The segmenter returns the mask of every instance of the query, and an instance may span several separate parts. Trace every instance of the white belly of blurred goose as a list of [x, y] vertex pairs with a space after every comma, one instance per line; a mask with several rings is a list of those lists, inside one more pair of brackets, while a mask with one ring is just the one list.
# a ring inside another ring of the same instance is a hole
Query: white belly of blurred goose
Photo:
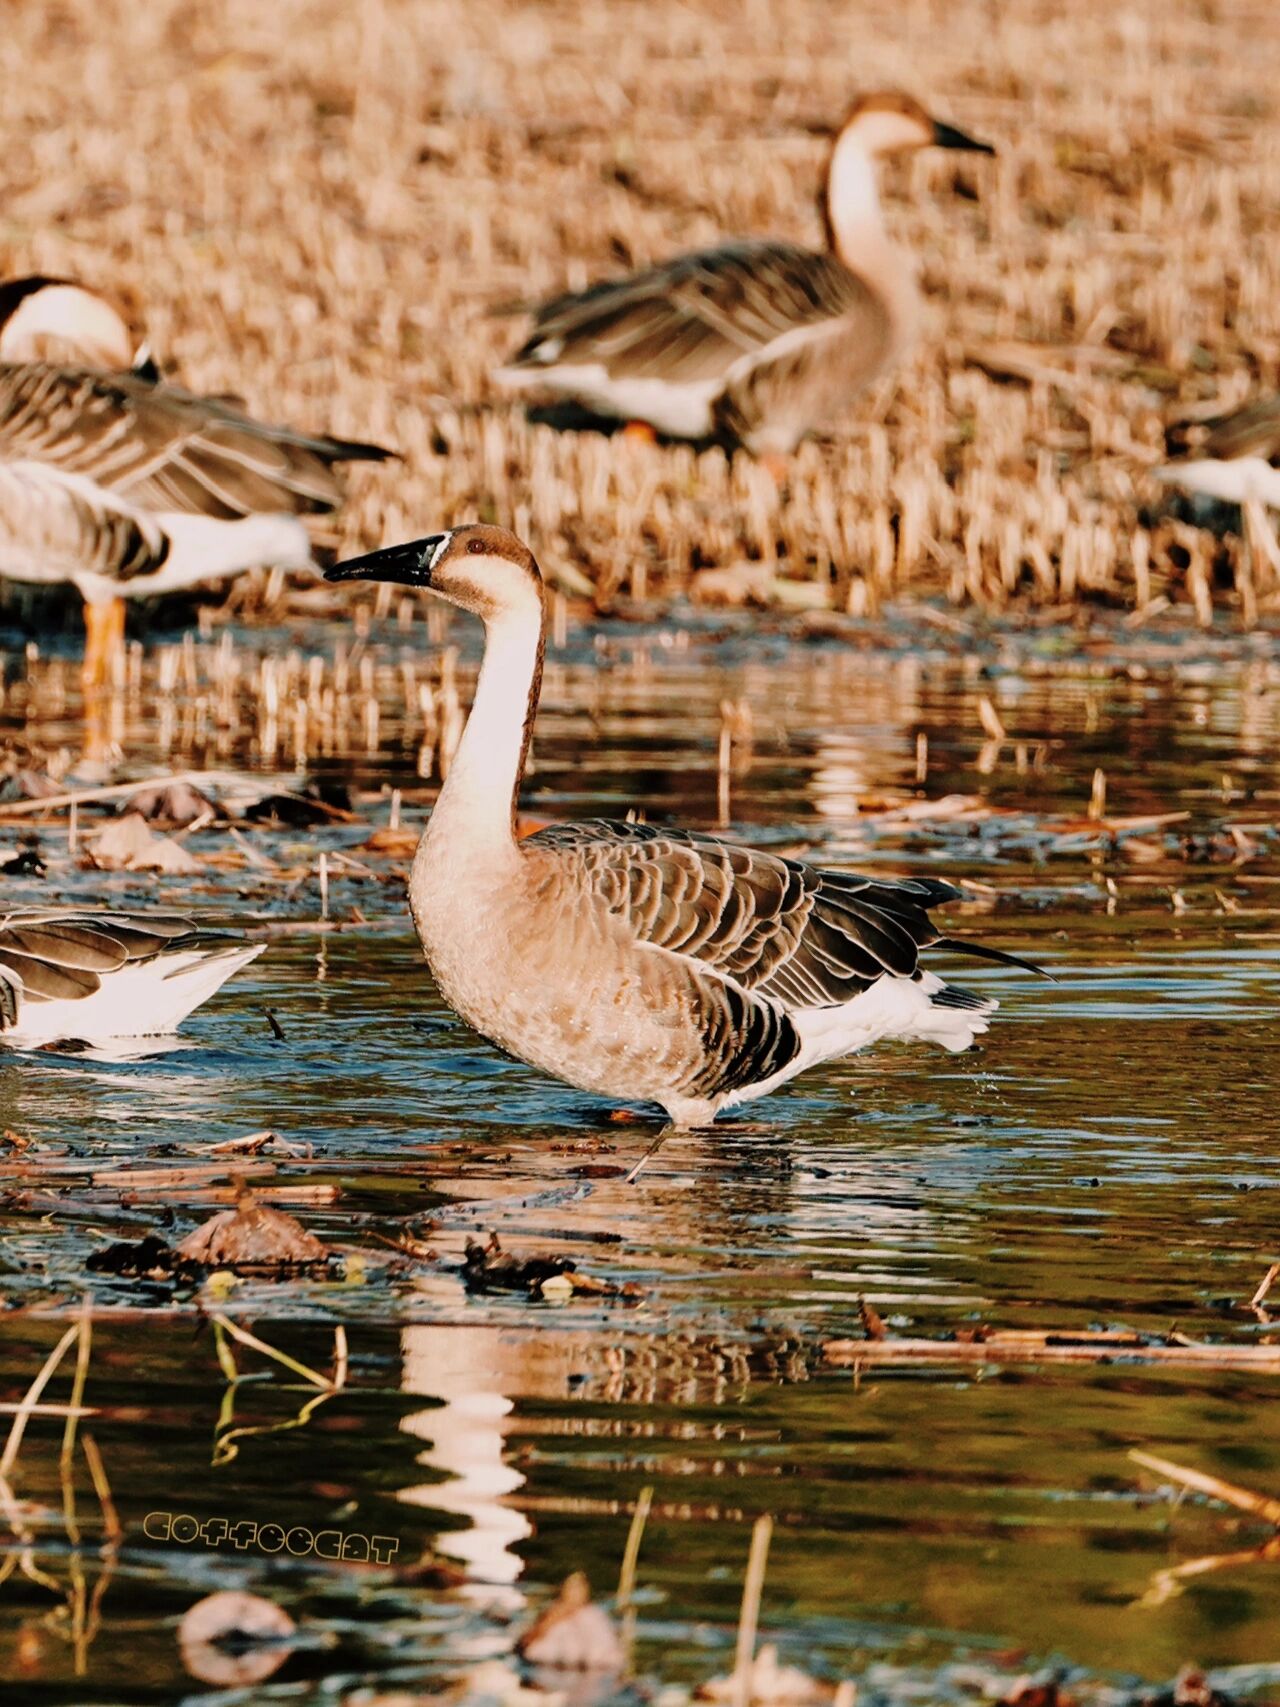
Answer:
[[1280, 575], [1280, 548], [1264, 510], [1280, 510], [1280, 393], [1254, 399], [1234, 411], [1203, 422], [1179, 422], [1169, 431], [1170, 446], [1180, 454], [1155, 472], [1159, 478], [1193, 494], [1240, 505], [1244, 514], [1246, 539], [1276, 575]]
[[266, 944], [198, 945], [195, 923], [180, 916], [90, 909], [13, 911], [0, 916], [0, 1043], [21, 1047], [64, 1041], [94, 1043], [171, 1034], [198, 1007], [262, 952]]
[[1181, 422], [1169, 431], [1172, 445], [1180, 454], [1156, 471], [1159, 477], [1188, 491], [1243, 505], [1252, 501], [1280, 509], [1280, 393], [1257, 398], [1228, 413], [1202, 422]]
[[555, 826], [517, 841], [513, 819], [540, 687], [545, 620], [542, 580], [530, 551], [504, 529], [472, 525], [334, 566], [329, 578], [383, 580], [427, 587], [484, 620], [487, 646], [471, 714], [413, 864], [409, 903], [427, 959], [443, 997], [477, 1030], [518, 1057], [582, 1089], [621, 1101], [657, 1102], [677, 1125], [705, 1125], [721, 1110], [764, 1094], [814, 1064], [888, 1038], [928, 1041], [960, 1051], [986, 1030], [996, 1002], [947, 986], [920, 965], [920, 950], [935, 946], [1026, 967], [1002, 951], [944, 938], [928, 919], [929, 908], [960, 895], [951, 884], [928, 878], [889, 882], [809, 866], [698, 834], [644, 825], [597, 822]]
[[645, 271], [549, 301], [536, 311], [532, 332], [498, 377], [513, 386], [541, 385], [577, 398], [605, 416], [643, 421], [669, 436], [695, 440], [719, 436], [740, 442], [758, 456], [786, 456], [806, 433], [838, 420], [852, 400], [899, 360], [915, 336], [920, 301], [911, 260], [891, 243], [884, 228], [876, 178], [879, 158], [931, 145], [991, 153], [991, 147], [933, 119], [910, 96], [885, 91], [858, 101], [834, 140], [821, 202], [829, 241], [825, 253], [776, 240], [740, 240], [681, 256]]

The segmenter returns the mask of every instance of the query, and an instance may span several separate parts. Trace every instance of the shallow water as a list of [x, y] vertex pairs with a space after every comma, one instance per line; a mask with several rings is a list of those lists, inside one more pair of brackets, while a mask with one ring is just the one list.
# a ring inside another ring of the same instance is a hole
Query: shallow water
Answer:
[[[306, 1638], [246, 1699], [337, 1699], [360, 1682], [435, 1687], [510, 1638], [571, 1569], [612, 1590], [636, 1495], [655, 1490], [641, 1554], [637, 1670], [650, 1680], [696, 1682], [728, 1671], [750, 1526], [761, 1512], [775, 1519], [761, 1632], [820, 1676], [857, 1676], [874, 1697], [965, 1695], [963, 1661], [1009, 1677], [1053, 1662], [1116, 1678], [1167, 1679], [1183, 1664], [1254, 1666], [1280, 1653], [1268, 1526], [1195, 1496], [1178, 1504], [1126, 1456], [1135, 1447], [1280, 1496], [1273, 1375], [1164, 1369], [1121, 1357], [1106, 1365], [949, 1369], [832, 1367], [823, 1343], [860, 1334], [863, 1299], [899, 1334], [940, 1337], [964, 1328], [1118, 1328], [1265, 1344], [1270, 1324], [1245, 1306], [1276, 1250], [1274, 1057], [1280, 974], [1280, 653], [1263, 641], [1235, 654], [1090, 652], [1063, 635], [966, 647], [899, 632], [884, 649], [696, 636], [688, 646], [618, 626], [552, 657], [525, 808], [540, 819], [627, 811], [714, 827], [725, 803], [717, 763], [724, 700], [750, 706], [754, 736], [728, 777], [731, 833], [833, 862], [970, 881], [955, 928], [1041, 960], [1058, 982], [967, 962], [963, 979], [1003, 1003], [980, 1055], [891, 1048], [819, 1069], [713, 1132], [669, 1138], [629, 1184], [656, 1131], [499, 1056], [442, 1009], [408, 928], [395, 864], [331, 865], [332, 931], [319, 928], [314, 848], [355, 849], [369, 826], [246, 833], [297, 882], [252, 869], [212, 870], [198, 886], [74, 869], [60, 828], [43, 832], [55, 885], [65, 893], [198, 907], [210, 920], [271, 933], [271, 950], [185, 1026], [186, 1048], [126, 1063], [76, 1053], [11, 1056], [0, 1070], [0, 1121], [58, 1164], [191, 1163], [204, 1145], [270, 1127], [312, 1154], [280, 1162], [274, 1184], [336, 1186], [334, 1202], [288, 1205], [322, 1238], [365, 1255], [343, 1282], [243, 1283], [225, 1308], [307, 1365], [328, 1367], [336, 1322], [347, 1326], [351, 1378], [297, 1426], [246, 1434], [211, 1468], [225, 1383], [188, 1291], [85, 1273], [86, 1254], [109, 1237], [183, 1234], [218, 1206], [183, 1195], [130, 1202], [116, 1186], [10, 1178], [0, 1216], [0, 1288], [11, 1305], [74, 1307], [89, 1278], [107, 1316], [96, 1331], [87, 1402], [125, 1533], [76, 1664], [74, 1581], [101, 1582], [92, 1491], [78, 1487], [87, 1545], [68, 1546], [57, 1477], [61, 1422], [33, 1418], [13, 1480], [19, 1497], [45, 1504], [33, 1577], [16, 1567], [0, 1589], [0, 1669], [37, 1701], [213, 1699], [183, 1669], [173, 1624], [201, 1592], [243, 1586], [290, 1607]], [[148, 1512], [390, 1537], [402, 1566], [430, 1545], [469, 1574], [455, 1591], [265, 1550], [149, 1540]], [[554, 1304], [463, 1287], [464, 1240], [493, 1231], [511, 1251], [561, 1254], [639, 1296]], [[386, 822], [376, 789], [402, 787], [417, 818], [415, 741], [388, 703], [376, 742], [329, 754], [312, 769], [359, 780], [361, 814]], [[259, 1431], [292, 1422], [312, 1389], [247, 1352], [234, 1420]], [[25, 1313], [0, 1320], [0, 1398], [18, 1399], [65, 1323]], [[984, 755], [979, 696], [990, 697], [1012, 740]], [[1159, 1573], [1200, 1556], [1244, 1556], [1162, 1586]], [[407, 1228], [436, 1254], [398, 1262], [388, 1244]], [[1085, 815], [1100, 766], [1113, 835]], [[50, 886], [18, 880], [14, 902], [48, 900]], [[191, 848], [217, 852], [223, 832], [195, 832]], [[965, 800], [919, 817], [904, 802]]]

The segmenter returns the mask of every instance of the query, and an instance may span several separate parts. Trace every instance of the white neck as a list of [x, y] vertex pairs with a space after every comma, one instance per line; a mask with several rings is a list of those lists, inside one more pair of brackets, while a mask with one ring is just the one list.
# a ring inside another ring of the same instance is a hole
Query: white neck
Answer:
[[830, 164], [826, 188], [827, 208], [836, 253], [848, 264], [855, 264], [864, 255], [868, 243], [882, 244], [885, 240], [875, 161], [863, 146], [855, 131], [851, 127], [837, 140]]
[[526, 719], [536, 709], [542, 626], [540, 607], [535, 615], [531, 605], [506, 611], [487, 621], [485, 651], [472, 709], [431, 818], [428, 834], [434, 840], [442, 834], [457, 844], [464, 856], [467, 849], [515, 848], [513, 806], [525, 761], [524, 731]]

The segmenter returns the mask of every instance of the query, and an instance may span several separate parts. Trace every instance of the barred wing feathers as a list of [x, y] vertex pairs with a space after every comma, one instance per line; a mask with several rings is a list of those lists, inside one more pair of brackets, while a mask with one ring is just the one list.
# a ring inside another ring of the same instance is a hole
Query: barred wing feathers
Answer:
[[770, 351], [784, 339], [793, 344], [798, 334], [834, 335], [847, 329], [851, 320], [862, 321], [872, 346], [888, 345], [890, 334], [886, 309], [863, 280], [832, 255], [772, 241], [744, 241], [686, 255], [639, 273], [552, 300], [539, 309], [532, 334], [509, 365], [529, 369], [601, 364], [612, 379], [644, 377], [682, 386], [726, 378], [741, 362], [768, 361]]
[[108, 488], [141, 507], [234, 519], [253, 514], [288, 512], [300, 514], [333, 510], [342, 500], [342, 484], [334, 463], [355, 458], [378, 460], [392, 454], [376, 446], [309, 435], [255, 421], [226, 403], [135, 377], [37, 363], [0, 364], [0, 464], [22, 461], [40, 462]]

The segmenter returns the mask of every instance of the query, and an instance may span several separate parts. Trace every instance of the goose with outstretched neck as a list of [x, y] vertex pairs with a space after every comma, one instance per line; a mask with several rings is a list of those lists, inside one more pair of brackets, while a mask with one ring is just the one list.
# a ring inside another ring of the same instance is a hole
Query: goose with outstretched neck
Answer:
[[392, 581], [428, 589], [483, 619], [485, 652], [471, 713], [413, 862], [408, 894], [417, 931], [441, 995], [471, 1026], [515, 1056], [583, 1090], [625, 1103], [657, 1103], [677, 1127], [708, 1125], [722, 1110], [763, 1095], [812, 1065], [888, 1038], [927, 1041], [958, 1052], [986, 1030], [995, 1001], [947, 985], [919, 962], [923, 949], [940, 948], [1038, 970], [1004, 951], [946, 937], [930, 922], [928, 910], [961, 894], [951, 883], [931, 878], [889, 881], [815, 867], [698, 833], [643, 824], [596, 821], [555, 825], [518, 840], [514, 815], [539, 696], [545, 633], [544, 587], [536, 561], [522, 541], [498, 527], [472, 524], [350, 560], [325, 571], [331, 580]]
[[773, 463], [777, 472], [805, 434], [837, 424], [853, 400], [900, 361], [914, 340], [921, 306], [913, 259], [891, 241], [884, 223], [877, 181], [881, 161], [930, 147], [990, 154], [993, 147], [930, 115], [912, 96], [882, 90], [859, 98], [835, 133], [824, 178], [820, 207], [827, 243], [821, 250], [775, 238], [731, 240], [552, 300], [537, 308], [529, 338], [496, 376], [507, 385], [544, 387], [577, 399], [598, 413], [684, 439], [721, 438]]

